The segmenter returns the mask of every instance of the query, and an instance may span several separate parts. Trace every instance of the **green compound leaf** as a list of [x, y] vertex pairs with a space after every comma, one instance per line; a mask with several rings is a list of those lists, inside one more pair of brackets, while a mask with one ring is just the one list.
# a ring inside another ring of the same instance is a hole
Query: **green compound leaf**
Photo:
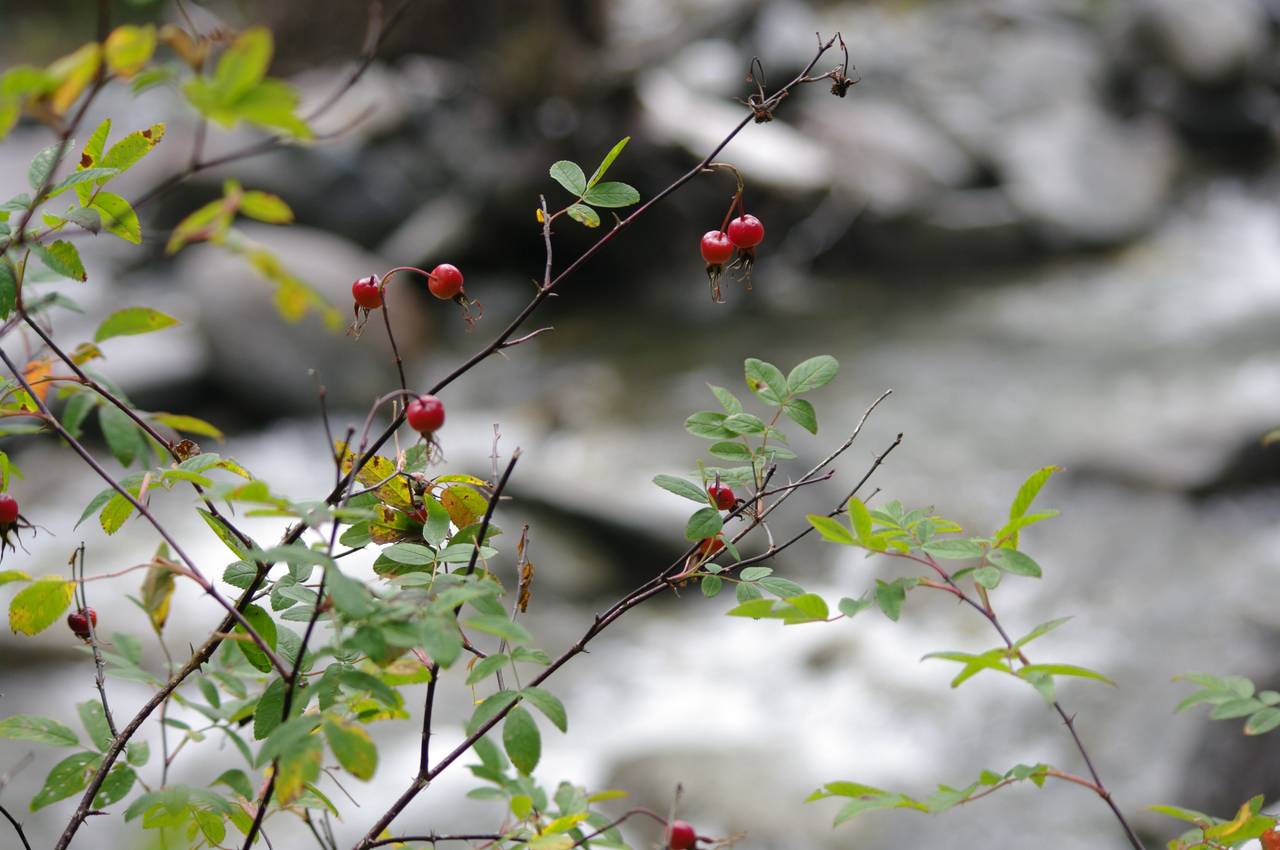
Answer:
[[571, 161], [561, 160], [553, 164], [549, 170], [550, 176], [564, 188], [576, 197], [582, 196], [587, 191], [587, 180], [580, 166]]

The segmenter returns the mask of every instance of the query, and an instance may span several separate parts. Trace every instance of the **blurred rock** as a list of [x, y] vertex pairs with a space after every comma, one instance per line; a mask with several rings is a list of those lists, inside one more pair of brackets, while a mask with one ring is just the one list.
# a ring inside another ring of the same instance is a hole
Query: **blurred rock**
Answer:
[[[243, 258], [208, 246], [193, 246], [182, 253], [173, 274], [195, 298], [200, 310], [200, 328], [210, 352], [212, 378], [239, 404], [262, 410], [272, 417], [316, 411], [316, 380], [309, 373], [313, 368], [328, 390], [330, 405], [363, 407], [394, 380], [395, 370], [380, 313], [374, 312], [359, 343], [337, 330], [326, 328], [314, 311], [292, 325], [281, 318], [273, 303], [275, 285], [260, 277]], [[296, 226], [281, 228], [249, 225], [243, 228], [244, 233], [276, 254], [285, 269], [315, 288], [350, 321], [350, 285], [354, 279], [389, 268], [387, 263], [333, 234]], [[392, 324], [407, 371], [412, 373], [414, 362], [424, 351], [427, 328], [419, 295], [407, 277], [397, 277], [387, 294]]]
[[1089, 245], [1115, 244], [1144, 232], [1156, 222], [1170, 193], [1177, 165], [1176, 146], [1167, 131], [1158, 124], [1148, 122], [1128, 123], [1120, 121], [1085, 103], [1046, 111], [1009, 123], [995, 155], [1013, 204], [1053, 238]]
[[1215, 0], [1211, 6], [1177, 0], [1143, 0], [1130, 8], [1137, 31], [1151, 40], [1154, 53], [1183, 75], [1196, 83], [1210, 83], [1241, 74], [1271, 47], [1268, 14], [1260, 0]]

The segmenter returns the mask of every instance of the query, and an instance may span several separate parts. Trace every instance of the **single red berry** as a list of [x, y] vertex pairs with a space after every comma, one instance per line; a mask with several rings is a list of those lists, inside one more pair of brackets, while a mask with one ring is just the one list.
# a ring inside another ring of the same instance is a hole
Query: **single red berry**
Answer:
[[687, 822], [680, 820], [670, 822], [668, 830], [668, 847], [672, 850], [688, 850], [695, 847], [698, 839], [694, 828]]
[[721, 510], [731, 510], [737, 501], [736, 497], [732, 490], [729, 486], [722, 484], [713, 484], [707, 488], [707, 493], [711, 496], [717, 507]]
[[722, 231], [709, 231], [701, 238], [701, 254], [706, 263], [713, 265], [720, 265], [730, 260], [733, 254], [734, 247], [728, 235]]
[[462, 292], [463, 286], [463, 275], [457, 267], [447, 263], [436, 266], [429, 276], [428, 281], [429, 290], [434, 296], [443, 300], [452, 300]]
[[705, 538], [699, 546], [697, 551], [700, 556], [705, 558], [713, 556], [718, 552], [724, 548], [724, 540], [719, 534], [713, 537]]
[[19, 507], [16, 499], [7, 493], [0, 493], [0, 526], [8, 526], [13, 524], [17, 521], [19, 514]]
[[352, 294], [356, 304], [367, 310], [373, 310], [382, 306], [383, 300], [379, 278], [374, 274], [355, 281], [352, 287]]
[[760, 220], [754, 216], [749, 214], [741, 216], [730, 221], [727, 231], [729, 238], [736, 247], [744, 249], [751, 248], [762, 242], [765, 234], [764, 227]]
[[1280, 850], [1280, 831], [1271, 830], [1263, 833], [1259, 837], [1263, 850]]
[[410, 402], [406, 408], [406, 418], [410, 427], [421, 433], [428, 434], [435, 432], [442, 426], [445, 420], [445, 410], [441, 401], [433, 395], [422, 395]]
[[96, 630], [97, 622], [97, 615], [93, 608], [80, 608], [67, 616], [67, 626], [80, 638], [86, 640], [90, 639], [90, 623]]

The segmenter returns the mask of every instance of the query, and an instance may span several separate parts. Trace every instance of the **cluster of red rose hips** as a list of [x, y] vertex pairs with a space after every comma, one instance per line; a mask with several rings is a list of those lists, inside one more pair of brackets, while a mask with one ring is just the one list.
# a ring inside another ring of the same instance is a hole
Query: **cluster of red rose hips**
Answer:
[[367, 320], [370, 312], [384, 306], [384, 289], [394, 275], [401, 271], [417, 272], [427, 278], [428, 289], [433, 296], [442, 300], [451, 300], [463, 307], [469, 329], [479, 317], [471, 314], [471, 307], [479, 307], [479, 302], [468, 300], [463, 289], [464, 278], [460, 270], [452, 264], [444, 263], [438, 265], [430, 272], [413, 267], [400, 267], [393, 269], [380, 279], [378, 275], [370, 275], [356, 280], [352, 286], [353, 308], [355, 319], [351, 332], [356, 336]]
[[[730, 220], [719, 230], [708, 231], [701, 239], [701, 253], [706, 265], [713, 302], [723, 302], [719, 285], [720, 275], [727, 269], [737, 270], [749, 290], [751, 268], [755, 261], [755, 247], [763, 241], [765, 233], [763, 224], [755, 215], [743, 214]], [[740, 204], [740, 196], [736, 196], [734, 205]]]

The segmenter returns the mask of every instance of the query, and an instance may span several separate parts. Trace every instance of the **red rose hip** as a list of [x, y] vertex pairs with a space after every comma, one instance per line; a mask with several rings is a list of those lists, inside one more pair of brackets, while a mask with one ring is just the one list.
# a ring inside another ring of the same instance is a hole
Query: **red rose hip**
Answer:
[[0, 493], [0, 526], [7, 526], [12, 525], [17, 521], [19, 514], [19, 507], [15, 498], [6, 493]]
[[90, 629], [91, 625], [96, 629], [97, 621], [96, 612], [91, 608], [80, 608], [67, 616], [67, 626], [81, 639], [86, 640], [90, 638]]
[[458, 268], [446, 263], [436, 266], [428, 277], [428, 287], [431, 293], [436, 297], [443, 300], [450, 300], [455, 298], [463, 291], [463, 276]]
[[687, 822], [680, 820], [670, 822], [668, 829], [668, 839], [667, 843], [670, 850], [688, 850], [695, 847], [698, 839], [694, 828]]
[[736, 497], [731, 488], [726, 485], [720, 484], [713, 484], [706, 489], [719, 510], [729, 510], [733, 508], [737, 501]]
[[711, 265], [720, 265], [730, 260], [734, 251], [734, 247], [728, 235], [722, 231], [710, 231], [702, 236], [700, 247], [702, 256], [705, 262]]
[[433, 395], [422, 395], [410, 402], [406, 408], [406, 419], [411, 428], [423, 434], [429, 434], [438, 430], [443, 424], [445, 420], [445, 411], [442, 402]]
[[367, 310], [373, 310], [382, 306], [383, 300], [379, 278], [374, 274], [355, 281], [352, 287], [353, 298], [358, 306]]
[[719, 535], [703, 539], [696, 550], [698, 555], [705, 558], [713, 556], [724, 548], [724, 539]]
[[747, 214], [734, 219], [729, 224], [727, 230], [728, 237], [736, 247], [744, 249], [751, 248], [762, 242], [765, 234], [764, 227], [760, 220], [754, 216]]

